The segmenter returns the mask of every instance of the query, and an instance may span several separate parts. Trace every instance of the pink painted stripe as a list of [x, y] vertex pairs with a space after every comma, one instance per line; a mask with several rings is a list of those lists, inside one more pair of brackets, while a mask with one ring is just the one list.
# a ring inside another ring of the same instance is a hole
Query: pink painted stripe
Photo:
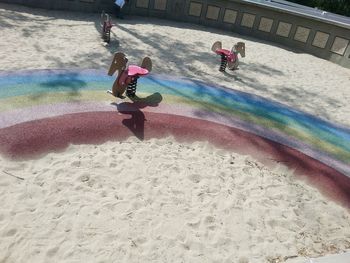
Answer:
[[297, 175], [307, 175], [308, 181], [315, 185], [325, 194], [350, 208], [350, 178], [330, 167], [294, 149], [232, 127], [202, 120], [173, 115], [136, 111], [126, 111], [114, 112], [96, 112], [69, 114], [52, 118], [42, 119], [15, 125], [0, 130], [0, 152], [12, 158], [33, 158], [51, 151], [62, 151], [70, 144], [97, 144], [112, 140], [122, 140], [132, 135], [136, 136], [141, 139], [160, 138], [171, 135], [181, 142], [186, 141], [208, 141], [218, 146], [244, 154], [249, 154], [268, 165], [272, 165], [275, 161], [282, 162], [295, 171]]

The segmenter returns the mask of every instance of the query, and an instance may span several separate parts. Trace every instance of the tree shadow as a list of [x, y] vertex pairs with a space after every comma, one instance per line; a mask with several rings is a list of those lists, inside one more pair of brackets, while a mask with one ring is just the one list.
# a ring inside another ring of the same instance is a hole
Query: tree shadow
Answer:
[[140, 140], [144, 140], [144, 127], [146, 119], [144, 113], [140, 110], [147, 107], [157, 107], [162, 100], [163, 99], [160, 93], [158, 92], [144, 98], [141, 98], [137, 96], [133, 97], [131, 102], [113, 103], [111, 104], [116, 106], [118, 111], [123, 114], [130, 115], [132, 118], [123, 119], [122, 124], [126, 127]]
[[245, 65], [245, 70], [251, 71], [259, 73], [263, 75], [273, 76], [275, 75], [280, 76], [285, 75], [284, 72], [274, 67], [269, 66], [265, 64], [259, 63], [249, 63], [249, 65], [245, 64], [243, 64], [240, 60], [240, 64]]
[[245, 81], [240, 77], [236, 74], [234, 73], [237, 73], [240, 68], [238, 68], [238, 69], [226, 71], [224, 72], [222, 72], [224, 76], [230, 77], [234, 79], [234, 80], [242, 83], [245, 84]]
[[44, 81], [39, 84], [44, 90], [41, 92], [37, 92], [30, 97], [33, 100], [37, 100], [44, 96], [48, 92], [59, 92], [57, 91], [65, 92], [71, 97], [76, 97], [80, 94], [79, 90], [83, 88], [88, 84], [79, 77], [79, 73], [73, 72], [67, 72], [65, 73], [60, 73], [56, 75], [54, 75], [54, 78]]

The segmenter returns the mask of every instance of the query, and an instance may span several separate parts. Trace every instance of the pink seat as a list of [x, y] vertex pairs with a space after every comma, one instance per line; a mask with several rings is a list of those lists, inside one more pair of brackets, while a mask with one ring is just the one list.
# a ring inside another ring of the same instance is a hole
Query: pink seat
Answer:
[[132, 65], [131, 64], [128, 68], [128, 76], [145, 75], [146, 75], [150, 72], [146, 69], [138, 66]]
[[237, 57], [238, 56], [234, 53], [228, 50], [224, 49], [219, 49], [215, 51], [217, 52], [216, 53], [220, 55], [222, 54], [226, 56], [228, 61], [231, 62], [232, 62], [236, 61]]
[[221, 55], [222, 54], [226, 56], [229, 56], [231, 53], [232, 52], [226, 49], [218, 49], [215, 51], [216, 53]]

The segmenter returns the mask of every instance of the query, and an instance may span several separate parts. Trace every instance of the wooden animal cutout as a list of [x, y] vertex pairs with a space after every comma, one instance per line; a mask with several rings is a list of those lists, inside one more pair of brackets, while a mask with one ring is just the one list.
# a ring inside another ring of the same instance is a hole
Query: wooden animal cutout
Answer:
[[211, 50], [215, 53], [221, 56], [221, 61], [219, 69], [219, 71], [224, 72], [225, 72], [227, 65], [230, 70], [233, 70], [238, 69], [239, 60], [238, 58], [238, 54], [239, 54], [243, 57], [245, 57], [245, 43], [243, 42], [239, 42], [234, 45], [231, 50], [232, 51], [225, 49], [222, 48], [222, 44], [220, 41], [216, 41], [212, 46]]
[[134, 97], [136, 94], [137, 81], [140, 76], [147, 75], [152, 69], [152, 62], [150, 58], [146, 57], [141, 61], [140, 66], [132, 65], [127, 66], [128, 60], [124, 53], [119, 52], [115, 54], [113, 60], [109, 69], [108, 75], [112, 76], [118, 69], [118, 75], [112, 87], [112, 91], [107, 92], [111, 94], [116, 97], [122, 98], [125, 91], [128, 97]]
[[216, 53], [216, 51], [222, 49], [222, 45], [221, 41], [216, 41], [212, 46], [211, 50]]
[[234, 70], [238, 69], [239, 62], [238, 55], [239, 53], [243, 59], [244, 56], [245, 58], [245, 43], [243, 42], [238, 42], [232, 47], [231, 52], [231, 53], [235, 54], [236, 59], [232, 60], [228, 60], [228, 67], [230, 70]]

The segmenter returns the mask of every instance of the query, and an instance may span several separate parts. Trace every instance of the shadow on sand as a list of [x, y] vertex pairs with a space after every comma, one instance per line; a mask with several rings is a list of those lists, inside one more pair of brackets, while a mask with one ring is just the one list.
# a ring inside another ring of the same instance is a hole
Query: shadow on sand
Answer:
[[118, 111], [123, 114], [130, 115], [132, 118], [123, 119], [122, 124], [130, 130], [138, 139], [143, 140], [144, 138], [144, 124], [146, 120], [145, 116], [141, 109], [148, 107], [157, 107], [162, 100], [163, 99], [160, 93], [155, 93], [151, 95], [144, 98], [136, 97], [132, 98], [132, 102], [111, 103], [116, 106]]

